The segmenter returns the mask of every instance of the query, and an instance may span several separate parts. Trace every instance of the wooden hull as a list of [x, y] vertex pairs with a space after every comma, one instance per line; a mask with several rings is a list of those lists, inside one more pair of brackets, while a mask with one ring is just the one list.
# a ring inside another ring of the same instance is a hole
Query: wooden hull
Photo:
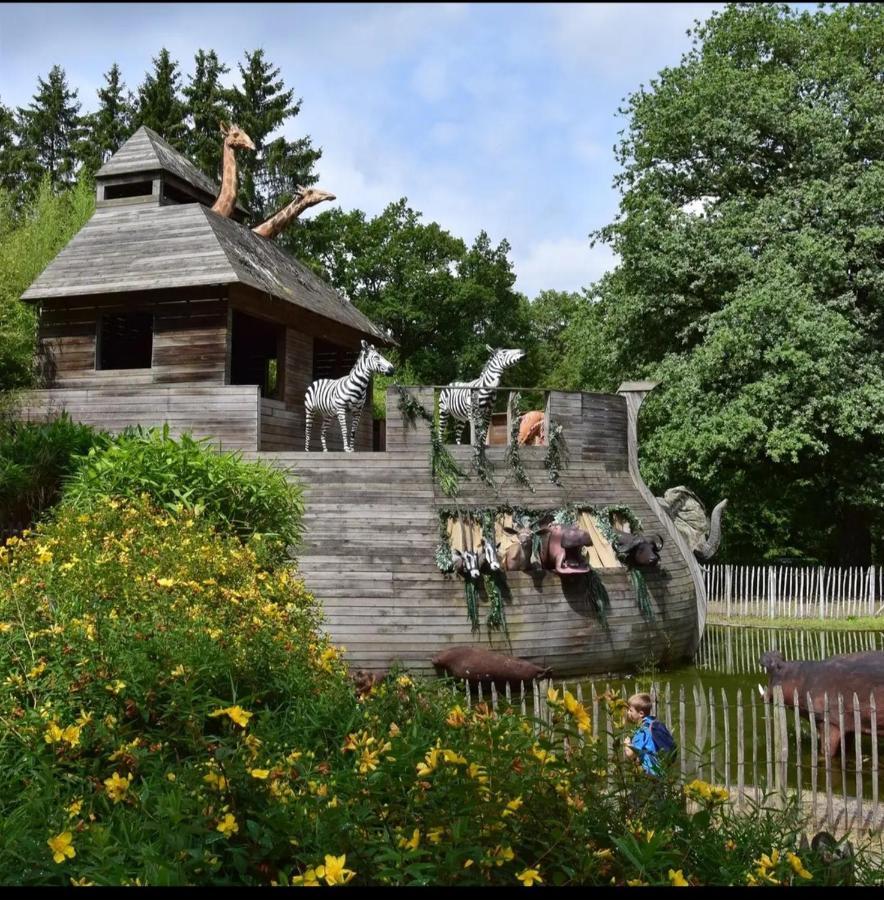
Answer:
[[[629, 406], [629, 396], [551, 392], [549, 418], [563, 425], [570, 460], [560, 475], [561, 486], [552, 484], [544, 467], [545, 447], [522, 447], [522, 462], [535, 491], [519, 486], [503, 461], [503, 447], [488, 448], [487, 455], [494, 467], [495, 490], [482, 483], [474, 472], [462, 481], [458, 502], [464, 509], [509, 504], [548, 510], [572, 503], [595, 506], [626, 505], [641, 519], [644, 533], [664, 535], [660, 571], [645, 574], [654, 615], [647, 621], [639, 609], [630, 573], [624, 568], [597, 569], [612, 602], [604, 627], [586, 597], [584, 579], [541, 573], [507, 572], [506, 632], [486, 629], [487, 602], [480, 602], [480, 631], [471, 632], [461, 578], [443, 575], [433, 562], [438, 540], [438, 509], [455, 505], [433, 482], [430, 469], [430, 442], [426, 424], [419, 420], [412, 428], [401, 420], [393, 391], [388, 394], [387, 451], [378, 453], [246, 453], [248, 458], [257, 458], [291, 470], [306, 489], [306, 538], [298, 553], [301, 576], [323, 606], [327, 628], [353, 668], [379, 672], [398, 662], [412, 671], [432, 672], [431, 657], [448, 646], [482, 645], [549, 667], [559, 677], [609, 672], [633, 672], [644, 666], [677, 661], [692, 656], [702, 632], [705, 600], [696, 565], [630, 462], [635, 438], [630, 433], [640, 401]], [[462, 470], [470, 473], [472, 452], [469, 447], [450, 447]], [[416, 387], [411, 393], [431, 409], [432, 390]]]

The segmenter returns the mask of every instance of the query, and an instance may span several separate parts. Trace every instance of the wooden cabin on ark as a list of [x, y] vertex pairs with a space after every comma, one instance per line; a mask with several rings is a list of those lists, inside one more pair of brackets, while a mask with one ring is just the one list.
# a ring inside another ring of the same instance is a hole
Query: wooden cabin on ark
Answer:
[[[34, 419], [66, 410], [76, 419], [114, 432], [133, 424], [148, 426], [169, 422], [172, 432], [214, 437], [226, 449], [287, 450], [304, 448], [304, 392], [314, 379], [347, 374], [364, 339], [381, 345], [390, 343], [381, 330], [299, 261], [242, 224], [247, 212], [238, 205], [230, 219], [210, 210], [220, 188], [149, 128], [141, 127], [97, 173], [97, 207], [93, 216], [21, 297], [24, 301], [39, 304], [41, 357], [45, 388], [31, 394], [24, 413]], [[357, 449], [372, 450], [372, 419], [367, 410], [357, 436]], [[329, 446], [341, 448], [340, 432], [329, 427]], [[318, 428], [311, 446], [320, 450]]]
[[[410, 422], [394, 388], [387, 389], [386, 446], [373, 448], [371, 409], [362, 415], [354, 453], [304, 452], [305, 390], [314, 380], [348, 374], [363, 341], [389, 344], [382, 331], [302, 264], [244, 224], [246, 212], [226, 193], [226, 216], [212, 210], [219, 187], [149, 129], [142, 128], [98, 171], [96, 213], [22, 296], [40, 306], [39, 334], [46, 387], [29, 393], [23, 415], [32, 419], [56, 416], [64, 408], [74, 419], [110, 430], [168, 423], [173, 434], [189, 432], [293, 472], [306, 489], [305, 541], [298, 553], [301, 576], [323, 605], [327, 629], [353, 666], [378, 672], [398, 661], [413, 670], [432, 671], [431, 657], [450, 646], [480, 644], [551, 667], [558, 676], [633, 670], [640, 665], [687, 658], [696, 648], [705, 622], [705, 594], [699, 567], [684, 539], [642, 480], [637, 467], [637, 410], [652, 384], [624, 384], [616, 395], [544, 391], [543, 434], [559, 428], [570, 458], [557, 481], [550, 481], [546, 445], [520, 448], [526, 484], [513, 476], [505, 446], [487, 446], [494, 483], [465, 478], [456, 501], [444, 493], [431, 470], [432, 443], [426, 421]], [[643, 576], [648, 594], [638, 603], [635, 577], [594, 530], [593, 570], [611, 601], [605, 622], [587, 598], [587, 576], [521, 570], [506, 572], [504, 627], [488, 620], [488, 597], [480, 596], [480, 624], [468, 620], [463, 580], [436, 567], [442, 527], [453, 540], [465, 533], [451, 507], [473, 514], [496, 515], [495, 528], [505, 546], [503, 509], [595, 511], [623, 505], [641, 520], [643, 533], [664, 535], [659, 567]], [[429, 419], [439, 396], [433, 387], [407, 389]], [[489, 445], [507, 443], [511, 422], [492, 423]], [[472, 468], [472, 447], [449, 448], [464, 473]], [[328, 432], [330, 450], [342, 449], [340, 430], [333, 422]], [[319, 427], [314, 425], [311, 450], [320, 451]]]

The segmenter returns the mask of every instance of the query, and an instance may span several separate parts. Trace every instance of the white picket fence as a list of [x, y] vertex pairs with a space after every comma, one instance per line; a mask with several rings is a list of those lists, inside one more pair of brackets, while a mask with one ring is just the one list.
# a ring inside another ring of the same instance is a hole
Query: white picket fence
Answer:
[[773, 618], [841, 618], [851, 616], [874, 616], [884, 614], [884, 566], [858, 567], [790, 566], [759, 565], [755, 566], [715, 564], [702, 567], [710, 610], [728, 616], [751, 616]]
[[[824, 694], [822, 723], [799, 715], [797, 690], [787, 703], [779, 686], [774, 689], [772, 703], [765, 703], [754, 690], [726, 690], [680, 685], [675, 692], [669, 683], [654, 683], [649, 689], [653, 703], [652, 712], [668, 726], [678, 744], [677, 775], [682, 784], [697, 778], [725, 787], [737, 809], [749, 811], [749, 803], [779, 805], [790, 795], [800, 803], [808, 827], [824, 827], [837, 834], [856, 829], [878, 832], [884, 823], [884, 804], [880, 792], [882, 771], [878, 743], [884, 734], [873, 691], [867, 701], [871, 728], [863, 734], [858, 695]], [[606, 684], [604, 692], [593, 684], [544, 681], [503, 692], [463, 682], [467, 707], [482, 703], [496, 712], [504, 707], [531, 719], [536, 733], [553, 715], [546, 700], [548, 687], [569, 690], [591, 715], [591, 737], [604, 743], [611, 785], [617, 764], [625, 764], [620, 739], [623, 726], [613, 724], [609, 697], [625, 699], [640, 687]], [[832, 758], [820, 746], [820, 731], [825, 739], [830, 712], [832, 721], [841, 727], [838, 754]], [[801, 700], [806, 707], [813, 704], [810, 694]], [[857, 735], [844, 737], [852, 729]]]

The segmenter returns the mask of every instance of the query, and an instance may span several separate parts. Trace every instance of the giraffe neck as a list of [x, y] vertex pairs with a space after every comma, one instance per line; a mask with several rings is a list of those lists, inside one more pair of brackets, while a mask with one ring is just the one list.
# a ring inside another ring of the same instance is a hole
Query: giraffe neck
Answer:
[[235, 209], [237, 186], [237, 173], [235, 152], [225, 139], [223, 146], [223, 168], [221, 189], [218, 197], [212, 209], [226, 217], [230, 217]]

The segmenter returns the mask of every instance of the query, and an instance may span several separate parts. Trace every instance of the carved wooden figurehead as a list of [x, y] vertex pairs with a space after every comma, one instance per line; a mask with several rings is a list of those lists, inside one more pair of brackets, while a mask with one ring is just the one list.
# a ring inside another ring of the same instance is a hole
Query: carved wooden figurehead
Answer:
[[235, 209], [238, 186], [236, 162], [234, 151], [238, 149], [247, 149], [254, 152], [256, 148], [252, 140], [246, 132], [237, 125], [231, 125], [223, 121], [220, 124], [220, 130], [223, 137], [223, 166], [221, 190], [212, 210], [226, 217], [231, 217]]
[[328, 192], [313, 188], [305, 188], [299, 185], [294, 200], [259, 226], [253, 227], [252, 232], [269, 239], [274, 237], [282, 231], [305, 210], [326, 200], [331, 201], [336, 199], [335, 195]]

